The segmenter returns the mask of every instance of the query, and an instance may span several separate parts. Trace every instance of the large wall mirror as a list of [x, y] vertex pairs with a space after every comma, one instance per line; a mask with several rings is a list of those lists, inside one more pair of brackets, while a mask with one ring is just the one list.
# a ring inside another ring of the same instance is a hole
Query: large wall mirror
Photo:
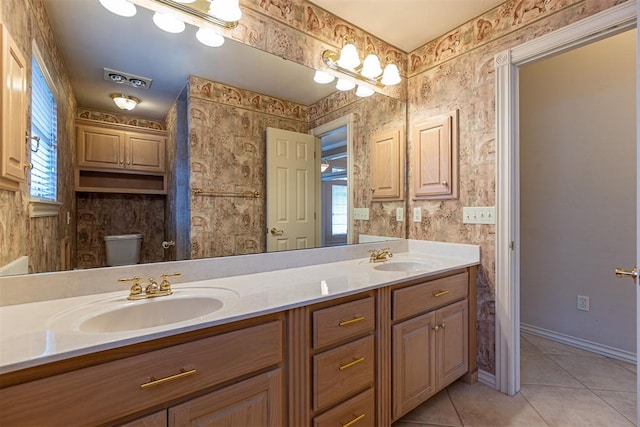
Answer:
[[[354, 93], [335, 92], [335, 85], [318, 85], [313, 80], [314, 70], [229, 39], [220, 47], [207, 47], [196, 39], [196, 27], [190, 25], [180, 34], [166, 33], [153, 24], [153, 11], [138, 6], [136, 16], [125, 18], [107, 11], [98, 0], [44, 0], [54, 37], [64, 59], [80, 112], [90, 119], [124, 114], [113, 104], [110, 94], [122, 92], [140, 99], [138, 106], [126, 115], [161, 123], [168, 134], [169, 191], [167, 195], [143, 195], [96, 193], [77, 193], [76, 268], [105, 267], [104, 235], [143, 233], [141, 263], [261, 252], [267, 250], [268, 229], [265, 208], [272, 195], [266, 192], [267, 127], [308, 134], [320, 128], [321, 163], [331, 165], [313, 176], [321, 193], [314, 197], [318, 204], [332, 205], [334, 210], [324, 208], [325, 216], [315, 246], [357, 243], [363, 234], [405, 238], [406, 221], [399, 221], [398, 211], [406, 206], [404, 200], [372, 201], [370, 181], [369, 143], [370, 135], [387, 127], [406, 127], [406, 103], [378, 93], [368, 98], [357, 98]], [[105, 68], [152, 79], [149, 88], [125, 87], [109, 79]], [[259, 197], [208, 197], [192, 193], [195, 187], [225, 191], [258, 191]], [[353, 220], [353, 208], [369, 208], [369, 221]], [[281, 113], [290, 104], [306, 107], [287, 117]], [[164, 241], [177, 243], [167, 248], [161, 246]], [[342, 218], [331, 222], [331, 214]], [[352, 141], [347, 153], [347, 138]], [[335, 129], [326, 128], [336, 122]]]

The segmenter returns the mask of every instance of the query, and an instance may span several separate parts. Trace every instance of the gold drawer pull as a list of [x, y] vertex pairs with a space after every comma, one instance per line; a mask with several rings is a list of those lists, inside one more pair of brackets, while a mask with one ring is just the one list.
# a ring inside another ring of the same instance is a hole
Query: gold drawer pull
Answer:
[[340, 365], [339, 370], [344, 370], [362, 362], [365, 361], [365, 357], [360, 357], [362, 358], [355, 359], [351, 362], [348, 363], [344, 365]]
[[195, 369], [188, 370], [180, 369], [180, 373], [166, 377], [158, 379], [151, 377], [149, 382], [140, 385], [140, 388], [143, 389], [163, 384], [174, 380], [192, 375], [196, 373]]
[[359, 317], [357, 317], [350, 320], [342, 321], [341, 321], [337, 324], [340, 326], [344, 326], [361, 321], [365, 320], [365, 317], [363, 316]]
[[433, 292], [433, 297], [439, 297], [447, 294], [450, 292], [447, 290], [443, 290], [441, 291]]
[[365, 414], [363, 413], [355, 418], [349, 422], [345, 424], [340, 423], [342, 427], [349, 427], [353, 425], [364, 418], [365, 416]]

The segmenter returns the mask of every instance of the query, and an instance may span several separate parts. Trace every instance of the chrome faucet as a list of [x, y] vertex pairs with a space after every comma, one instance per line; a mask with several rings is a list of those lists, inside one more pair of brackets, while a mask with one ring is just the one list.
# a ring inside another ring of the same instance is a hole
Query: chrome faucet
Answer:
[[384, 248], [380, 249], [377, 249], [369, 250], [370, 256], [370, 262], [373, 263], [383, 262], [388, 260], [388, 259], [393, 257], [393, 255], [389, 248]]

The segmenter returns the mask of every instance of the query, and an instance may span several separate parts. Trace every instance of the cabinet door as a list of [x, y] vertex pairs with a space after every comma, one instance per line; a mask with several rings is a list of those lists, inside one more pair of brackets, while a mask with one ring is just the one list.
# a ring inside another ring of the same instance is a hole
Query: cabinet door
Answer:
[[447, 386], [467, 372], [468, 368], [468, 302], [466, 299], [457, 303], [444, 307], [436, 312], [436, 324], [438, 327], [436, 334], [436, 346], [437, 350], [436, 365], [437, 389], [439, 390]]
[[420, 404], [436, 392], [436, 377], [435, 367], [436, 343], [435, 330], [436, 320], [434, 311], [421, 316], [405, 321], [394, 326], [392, 331], [393, 349], [392, 353], [393, 399], [392, 418], [395, 420]]
[[99, 127], [79, 125], [77, 128], [78, 152], [78, 165], [86, 167], [96, 168], [123, 169], [125, 158], [124, 153], [125, 133], [112, 129]]
[[1, 64], [2, 84], [0, 89], [1, 99], [0, 114], [2, 118], [0, 148], [0, 187], [12, 190], [18, 189], [19, 183], [25, 181], [25, 166], [26, 104], [26, 60], [9, 34], [5, 25], [1, 25], [0, 40], [2, 47], [2, 60]]
[[370, 182], [373, 193], [372, 196], [373, 200], [381, 199], [386, 200], [402, 200], [404, 197], [403, 191], [404, 175], [404, 161], [402, 141], [402, 129], [394, 129], [388, 131], [380, 132], [371, 136], [370, 143], [370, 156], [371, 160], [370, 167]]
[[126, 151], [125, 168], [131, 170], [154, 172], [165, 172], [165, 138], [159, 136], [134, 133], [128, 132], [126, 135]]
[[415, 125], [413, 129], [412, 150], [412, 167], [414, 199], [433, 199], [456, 198], [458, 186], [458, 114], [456, 110], [450, 114], [434, 117], [422, 123]]
[[169, 427], [196, 426], [223, 427], [247, 427], [251, 426], [270, 427], [279, 427], [283, 425], [283, 382], [281, 368], [266, 373], [243, 381], [176, 406], [169, 409]]
[[167, 427], [167, 410], [163, 410], [146, 416], [125, 424], [124, 424], [119, 427]]

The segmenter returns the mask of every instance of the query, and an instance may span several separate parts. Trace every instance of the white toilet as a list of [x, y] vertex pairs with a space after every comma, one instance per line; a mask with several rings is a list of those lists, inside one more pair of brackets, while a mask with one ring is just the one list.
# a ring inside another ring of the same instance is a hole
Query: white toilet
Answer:
[[108, 266], [115, 266], [137, 264], [140, 260], [140, 251], [142, 238], [142, 234], [130, 234], [128, 235], [119, 235], [105, 236], [104, 239], [106, 247], [106, 257]]

